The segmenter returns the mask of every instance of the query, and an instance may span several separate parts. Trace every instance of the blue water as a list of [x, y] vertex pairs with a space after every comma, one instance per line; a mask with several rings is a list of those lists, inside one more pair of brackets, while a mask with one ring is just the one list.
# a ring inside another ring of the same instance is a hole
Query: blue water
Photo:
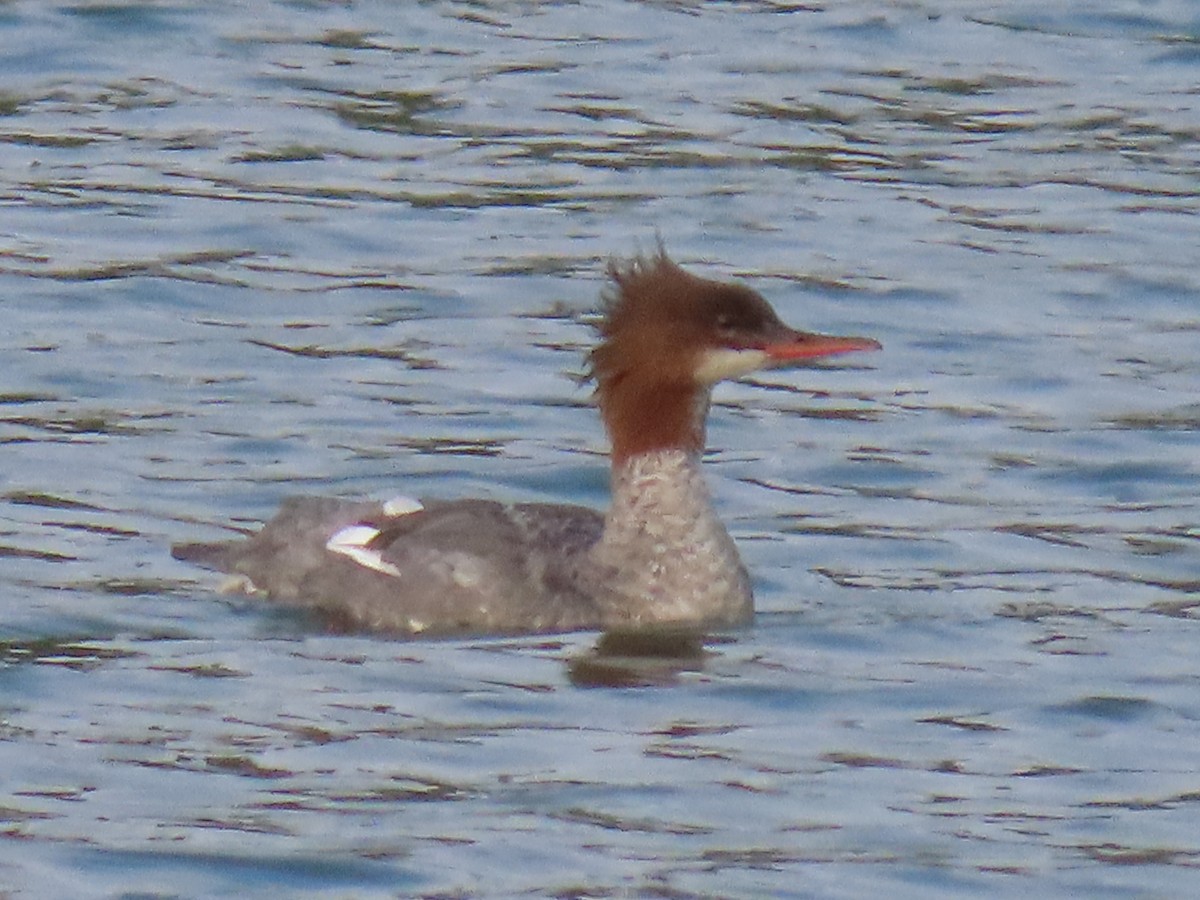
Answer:
[[[1200, 17], [1190, 3], [859, 3], [7, 3], [0, 17], [0, 773], [0, 892], [21, 896], [378, 896], [1179, 897], [1194, 894], [1200, 858], [1200, 127]], [[596, 636], [412, 643], [318, 633], [306, 622], [213, 594], [214, 579], [169, 558], [168, 545], [257, 526], [289, 494], [484, 496], [604, 504], [604, 439], [578, 374], [607, 258], [653, 248], [658, 238], [690, 270], [749, 281], [795, 325], [879, 337], [885, 352], [722, 387], [709, 433], [712, 489], [754, 575], [759, 613], [752, 628], [710, 640], [702, 657], [638, 665], [596, 655]]]

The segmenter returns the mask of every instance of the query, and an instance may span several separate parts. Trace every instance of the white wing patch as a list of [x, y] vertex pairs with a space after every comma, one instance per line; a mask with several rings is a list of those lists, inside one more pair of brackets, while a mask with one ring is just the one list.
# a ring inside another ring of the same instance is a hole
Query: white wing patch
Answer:
[[346, 556], [360, 565], [387, 575], [397, 577], [401, 576], [400, 570], [392, 564], [384, 560], [379, 552], [366, 546], [381, 532], [372, 526], [359, 524], [345, 527], [334, 533], [328, 540], [325, 546], [328, 551]]
[[390, 517], [396, 517], [410, 514], [421, 511], [424, 508], [420, 501], [414, 498], [398, 495], [390, 499], [383, 503], [382, 507], [385, 514]]

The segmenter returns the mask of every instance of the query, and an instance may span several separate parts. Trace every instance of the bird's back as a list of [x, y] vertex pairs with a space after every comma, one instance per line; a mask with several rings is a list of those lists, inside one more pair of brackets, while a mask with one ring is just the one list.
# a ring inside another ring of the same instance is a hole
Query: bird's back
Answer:
[[603, 531], [604, 517], [593, 509], [555, 504], [505, 504], [484, 500], [432, 501], [404, 506], [313, 497], [287, 499], [274, 519], [250, 539], [214, 544], [175, 545], [173, 555], [238, 577], [233, 587], [284, 604], [307, 609], [344, 628], [430, 635], [569, 631], [602, 626], [602, 613], [596, 597], [599, 575], [586, 556]]

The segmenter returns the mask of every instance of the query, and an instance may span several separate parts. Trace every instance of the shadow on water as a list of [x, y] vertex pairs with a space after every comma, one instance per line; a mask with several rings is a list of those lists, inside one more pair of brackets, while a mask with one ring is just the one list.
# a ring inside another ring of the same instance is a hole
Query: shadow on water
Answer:
[[570, 682], [578, 687], [608, 688], [667, 686], [678, 683], [681, 675], [702, 672], [709, 653], [705, 650], [706, 636], [694, 631], [666, 629], [641, 629], [637, 630], [616, 630], [604, 633], [589, 652], [572, 658], [567, 665]]

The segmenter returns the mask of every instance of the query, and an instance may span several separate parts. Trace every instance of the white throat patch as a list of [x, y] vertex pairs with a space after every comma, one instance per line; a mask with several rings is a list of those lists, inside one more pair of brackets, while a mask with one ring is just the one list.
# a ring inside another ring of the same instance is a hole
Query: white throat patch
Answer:
[[765, 351], [756, 349], [746, 349], [740, 350], [725, 348], [705, 350], [700, 357], [695, 372], [696, 380], [703, 384], [714, 384], [722, 380], [735, 379], [761, 369], [767, 365], [769, 357]]

